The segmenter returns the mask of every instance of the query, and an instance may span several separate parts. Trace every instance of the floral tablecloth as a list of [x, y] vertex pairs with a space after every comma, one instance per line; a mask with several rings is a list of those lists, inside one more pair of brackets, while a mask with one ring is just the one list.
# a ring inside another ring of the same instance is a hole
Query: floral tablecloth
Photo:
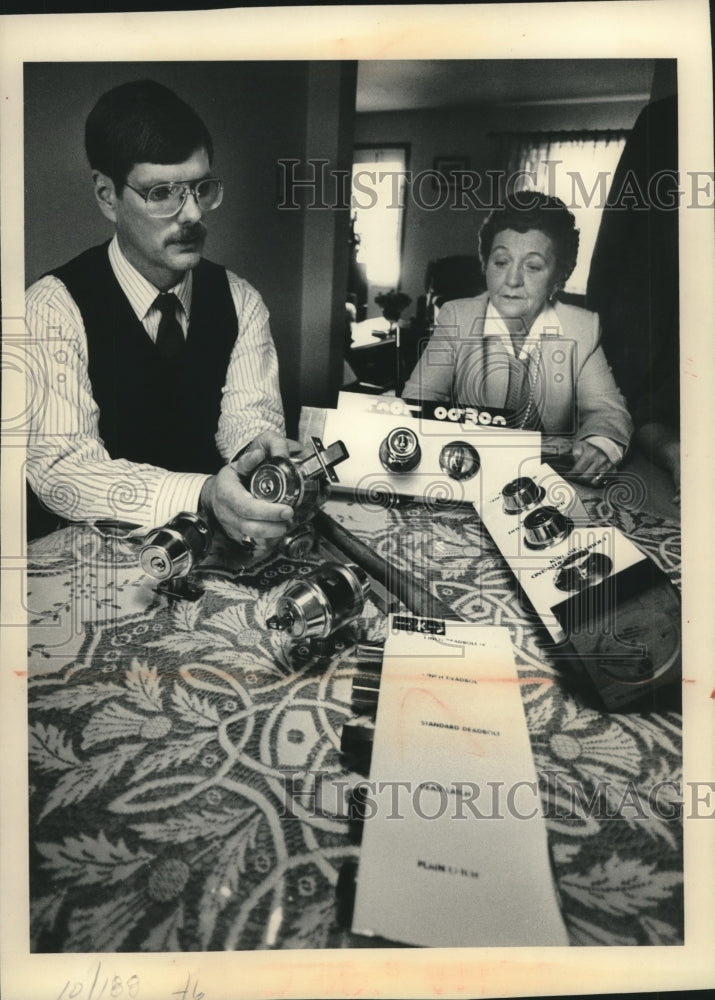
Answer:
[[[350, 934], [338, 924], [334, 888], [343, 863], [359, 857], [359, 848], [349, 834], [345, 788], [358, 780], [340, 755], [341, 727], [352, 716], [353, 639], [378, 640], [384, 633], [384, 611], [370, 600], [357, 627], [320, 652], [265, 627], [278, 595], [291, 579], [309, 573], [324, 553], [299, 562], [279, 557], [238, 574], [205, 574], [199, 601], [169, 601], [137, 567], [138, 542], [78, 525], [33, 542], [28, 555], [31, 948], [38, 952], [370, 947], [376, 942]], [[506, 626], [512, 636], [562, 912], [573, 945], [680, 944], [683, 940], [682, 824], [678, 810], [681, 756], [681, 721], [679, 712], [605, 714], [588, 703], [547, 661], [538, 630], [520, 607], [511, 573], [475, 514], [467, 508], [442, 509], [410, 503], [386, 510], [331, 498], [327, 510], [396, 566], [412, 573], [466, 620]], [[678, 525], [638, 510], [614, 510], [605, 501], [588, 506], [595, 519], [612, 519], [679, 584], [680, 557]]]

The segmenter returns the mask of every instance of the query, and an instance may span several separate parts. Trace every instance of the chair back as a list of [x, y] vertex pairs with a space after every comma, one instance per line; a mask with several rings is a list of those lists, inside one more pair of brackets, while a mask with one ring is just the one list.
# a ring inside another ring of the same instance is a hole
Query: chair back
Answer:
[[441, 307], [445, 302], [460, 298], [474, 297], [486, 290], [486, 283], [479, 258], [471, 255], [454, 255], [430, 261], [427, 268], [425, 280], [425, 288], [427, 295], [427, 307], [428, 319], [435, 308]]

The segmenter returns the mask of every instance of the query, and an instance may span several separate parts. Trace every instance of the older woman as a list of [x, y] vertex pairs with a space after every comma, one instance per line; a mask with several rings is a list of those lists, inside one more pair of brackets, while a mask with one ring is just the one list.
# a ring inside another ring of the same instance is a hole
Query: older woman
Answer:
[[633, 424], [601, 348], [598, 315], [557, 301], [556, 297], [574, 269], [578, 250], [578, 232], [573, 215], [559, 199], [534, 191], [518, 192], [490, 214], [479, 234], [479, 249], [486, 276], [487, 292], [477, 297], [447, 302], [440, 310], [434, 333], [402, 392], [405, 398], [446, 403], [451, 406], [494, 407], [509, 412], [509, 426], [572, 439], [573, 476], [597, 482], [620, 462], [631, 438]]

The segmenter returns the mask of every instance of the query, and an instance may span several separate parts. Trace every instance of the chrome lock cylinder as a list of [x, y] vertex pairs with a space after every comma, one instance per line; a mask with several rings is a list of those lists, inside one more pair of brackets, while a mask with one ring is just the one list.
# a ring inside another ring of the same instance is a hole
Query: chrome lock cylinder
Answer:
[[523, 525], [526, 537], [525, 543], [529, 548], [542, 549], [563, 541], [573, 531], [573, 522], [554, 506], [542, 506], [533, 510], [524, 518]]
[[584, 549], [580, 549], [570, 554], [563, 562], [555, 578], [555, 586], [562, 591], [581, 591], [600, 583], [612, 572], [613, 562], [610, 557], [602, 553], [590, 552]]
[[421, 450], [418, 438], [414, 431], [406, 427], [397, 427], [391, 431], [381, 443], [379, 449], [379, 458], [382, 465], [387, 471], [400, 474], [408, 473], [417, 468], [421, 460]]
[[190, 512], [182, 512], [161, 527], [153, 529], [146, 535], [139, 556], [140, 564], [145, 573], [157, 580], [163, 582], [173, 579], [186, 577], [193, 568], [207, 553], [211, 543], [211, 532], [207, 524], [200, 515]]
[[468, 442], [459, 440], [450, 442], [442, 448], [439, 457], [440, 470], [449, 477], [457, 481], [465, 481], [471, 479], [479, 472], [481, 461], [478, 453], [474, 446]]
[[278, 551], [289, 558], [298, 560], [303, 559], [311, 553], [315, 545], [316, 539], [316, 532], [313, 523], [308, 519], [297, 524], [281, 539]]
[[329, 495], [329, 482], [339, 481], [333, 467], [348, 458], [349, 454], [342, 441], [335, 442], [326, 449], [317, 437], [312, 439], [314, 454], [304, 459], [297, 461], [278, 456], [265, 459], [252, 472], [249, 479], [249, 490], [254, 497], [268, 502], [285, 504], [304, 516], [324, 504]]
[[353, 564], [324, 563], [306, 577], [291, 583], [277, 602], [275, 614], [268, 618], [267, 624], [270, 629], [288, 632], [294, 639], [313, 638], [326, 638], [341, 627], [356, 619], [363, 611], [370, 586], [367, 574], [359, 567]]
[[544, 488], [537, 485], [531, 477], [518, 477], [507, 484], [502, 490], [503, 509], [506, 514], [519, 514], [529, 510], [542, 501], [545, 494]]

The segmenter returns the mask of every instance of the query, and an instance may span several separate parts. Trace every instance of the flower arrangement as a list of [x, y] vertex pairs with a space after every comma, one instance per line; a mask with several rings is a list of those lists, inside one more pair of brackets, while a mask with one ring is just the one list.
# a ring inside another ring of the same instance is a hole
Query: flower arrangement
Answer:
[[381, 309], [384, 317], [394, 323], [399, 320], [402, 310], [412, 302], [411, 297], [405, 293], [393, 289], [389, 291], [381, 293], [376, 296], [374, 301]]

